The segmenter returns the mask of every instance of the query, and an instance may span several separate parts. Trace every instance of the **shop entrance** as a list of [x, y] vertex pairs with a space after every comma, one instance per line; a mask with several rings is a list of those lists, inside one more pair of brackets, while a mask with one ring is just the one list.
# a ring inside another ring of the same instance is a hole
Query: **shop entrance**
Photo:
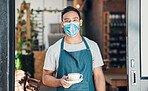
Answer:
[[[148, 49], [147, 46], [148, 46], [147, 41], [148, 37], [147, 26], [148, 14], [146, 9], [148, 8], [147, 5], [148, 2], [145, 0], [123, 0], [122, 6], [123, 4], [124, 8], [125, 9], [115, 9], [118, 11], [113, 11], [109, 6], [115, 4], [122, 1], [116, 0], [116, 1], [116, 3], [112, 3], [109, 1], [115, 1], [115, 0], [84, 0], [86, 5], [84, 7], [85, 20], [93, 20], [93, 22], [85, 22], [86, 36], [91, 39], [92, 39], [98, 43], [101, 49], [105, 65], [104, 70], [106, 78], [107, 87], [107, 91], [113, 91], [111, 90], [118, 91], [147, 91], [148, 89], [148, 73], [147, 68], [148, 70], [147, 63], [148, 65], [146, 58]], [[15, 45], [14, 47], [15, 41], [15, 25], [14, 21], [15, 21], [14, 13], [15, 9], [14, 8], [15, 0], [6, 0], [4, 1], [0, 1], [1, 5], [2, 5], [2, 9], [0, 9], [1, 14], [0, 15], [2, 22], [0, 22], [1, 25], [0, 30], [1, 31], [0, 38], [0, 74], [0, 91], [14, 91], [14, 81], [15, 61]], [[98, 15], [98, 18], [93, 17], [89, 14], [93, 14], [97, 17], [97, 13], [95, 10], [95, 7], [99, 8], [100, 10], [103, 13], [98, 13], [102, 15], [102, 16]], [[100, 5], [96, 6], [95, 5], [94, 1], [98, 1]], [[102, 5], [104, 5], [109, 7], [102, 8], [101, 4]], [[89, 10], [93, 8], [92, 12]], [[97, 23], [99, 22], [104, 22], [102, 23]], [[106, 10], [104, 11], [106, 12], [102, 11], [101, 10]], [[101, 17], [103, 16], [103, 20]], [[93, 5], [94, 3], [94, 6], [90, 6]]]

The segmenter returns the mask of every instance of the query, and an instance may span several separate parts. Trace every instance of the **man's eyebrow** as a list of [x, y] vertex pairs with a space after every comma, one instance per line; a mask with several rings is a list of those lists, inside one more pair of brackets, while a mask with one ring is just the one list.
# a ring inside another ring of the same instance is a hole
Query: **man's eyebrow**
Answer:
[[68, 19], [70, 18], [64, 18], [64, 20]]
[[73, 19], [78, 19], [78, 17], [74, 17]]

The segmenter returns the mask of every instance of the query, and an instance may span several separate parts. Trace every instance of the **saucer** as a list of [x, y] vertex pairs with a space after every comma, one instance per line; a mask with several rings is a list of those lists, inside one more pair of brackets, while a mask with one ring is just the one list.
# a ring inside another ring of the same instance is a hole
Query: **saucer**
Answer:
[[69, 81], [63, 80], [67, 83], [76, 84], [76, 83], [80, 83], [83, 79], [82, 76], [81, 78], [77, 80]]

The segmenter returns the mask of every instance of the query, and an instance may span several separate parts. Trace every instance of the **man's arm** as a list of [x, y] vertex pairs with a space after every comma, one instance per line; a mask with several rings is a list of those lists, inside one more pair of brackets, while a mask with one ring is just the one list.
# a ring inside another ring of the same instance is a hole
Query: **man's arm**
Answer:
[[93, 69], [94, 83], [96, 91], [106, 91], [105, 88], [106, 90], [105, 85], [105, 80], [104, 75], [102, 69], [102, 67], [97, 67]]
[[56, 87], [63, 86], [64, 88], [68, 88], [73, 84], [66, 83], [64, 80], [68, 78], [68, 76], [64, 76], [60, 79], [58, 79], [52, 76], [54, 72], [55, 71], [45, 70], [43, 68], [43, 73], [42, 78], [43, 84], [51, 87]]

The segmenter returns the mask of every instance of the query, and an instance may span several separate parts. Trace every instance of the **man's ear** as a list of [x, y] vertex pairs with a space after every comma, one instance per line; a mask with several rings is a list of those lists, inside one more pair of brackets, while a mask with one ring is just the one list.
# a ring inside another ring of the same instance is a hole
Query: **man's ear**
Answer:
[[61, 27], [64, 28], [63, 22], [61, 22]]
[[83, 22], [81, 18], [80, 22], [80, 26], [82, 26], [82, 22]]

